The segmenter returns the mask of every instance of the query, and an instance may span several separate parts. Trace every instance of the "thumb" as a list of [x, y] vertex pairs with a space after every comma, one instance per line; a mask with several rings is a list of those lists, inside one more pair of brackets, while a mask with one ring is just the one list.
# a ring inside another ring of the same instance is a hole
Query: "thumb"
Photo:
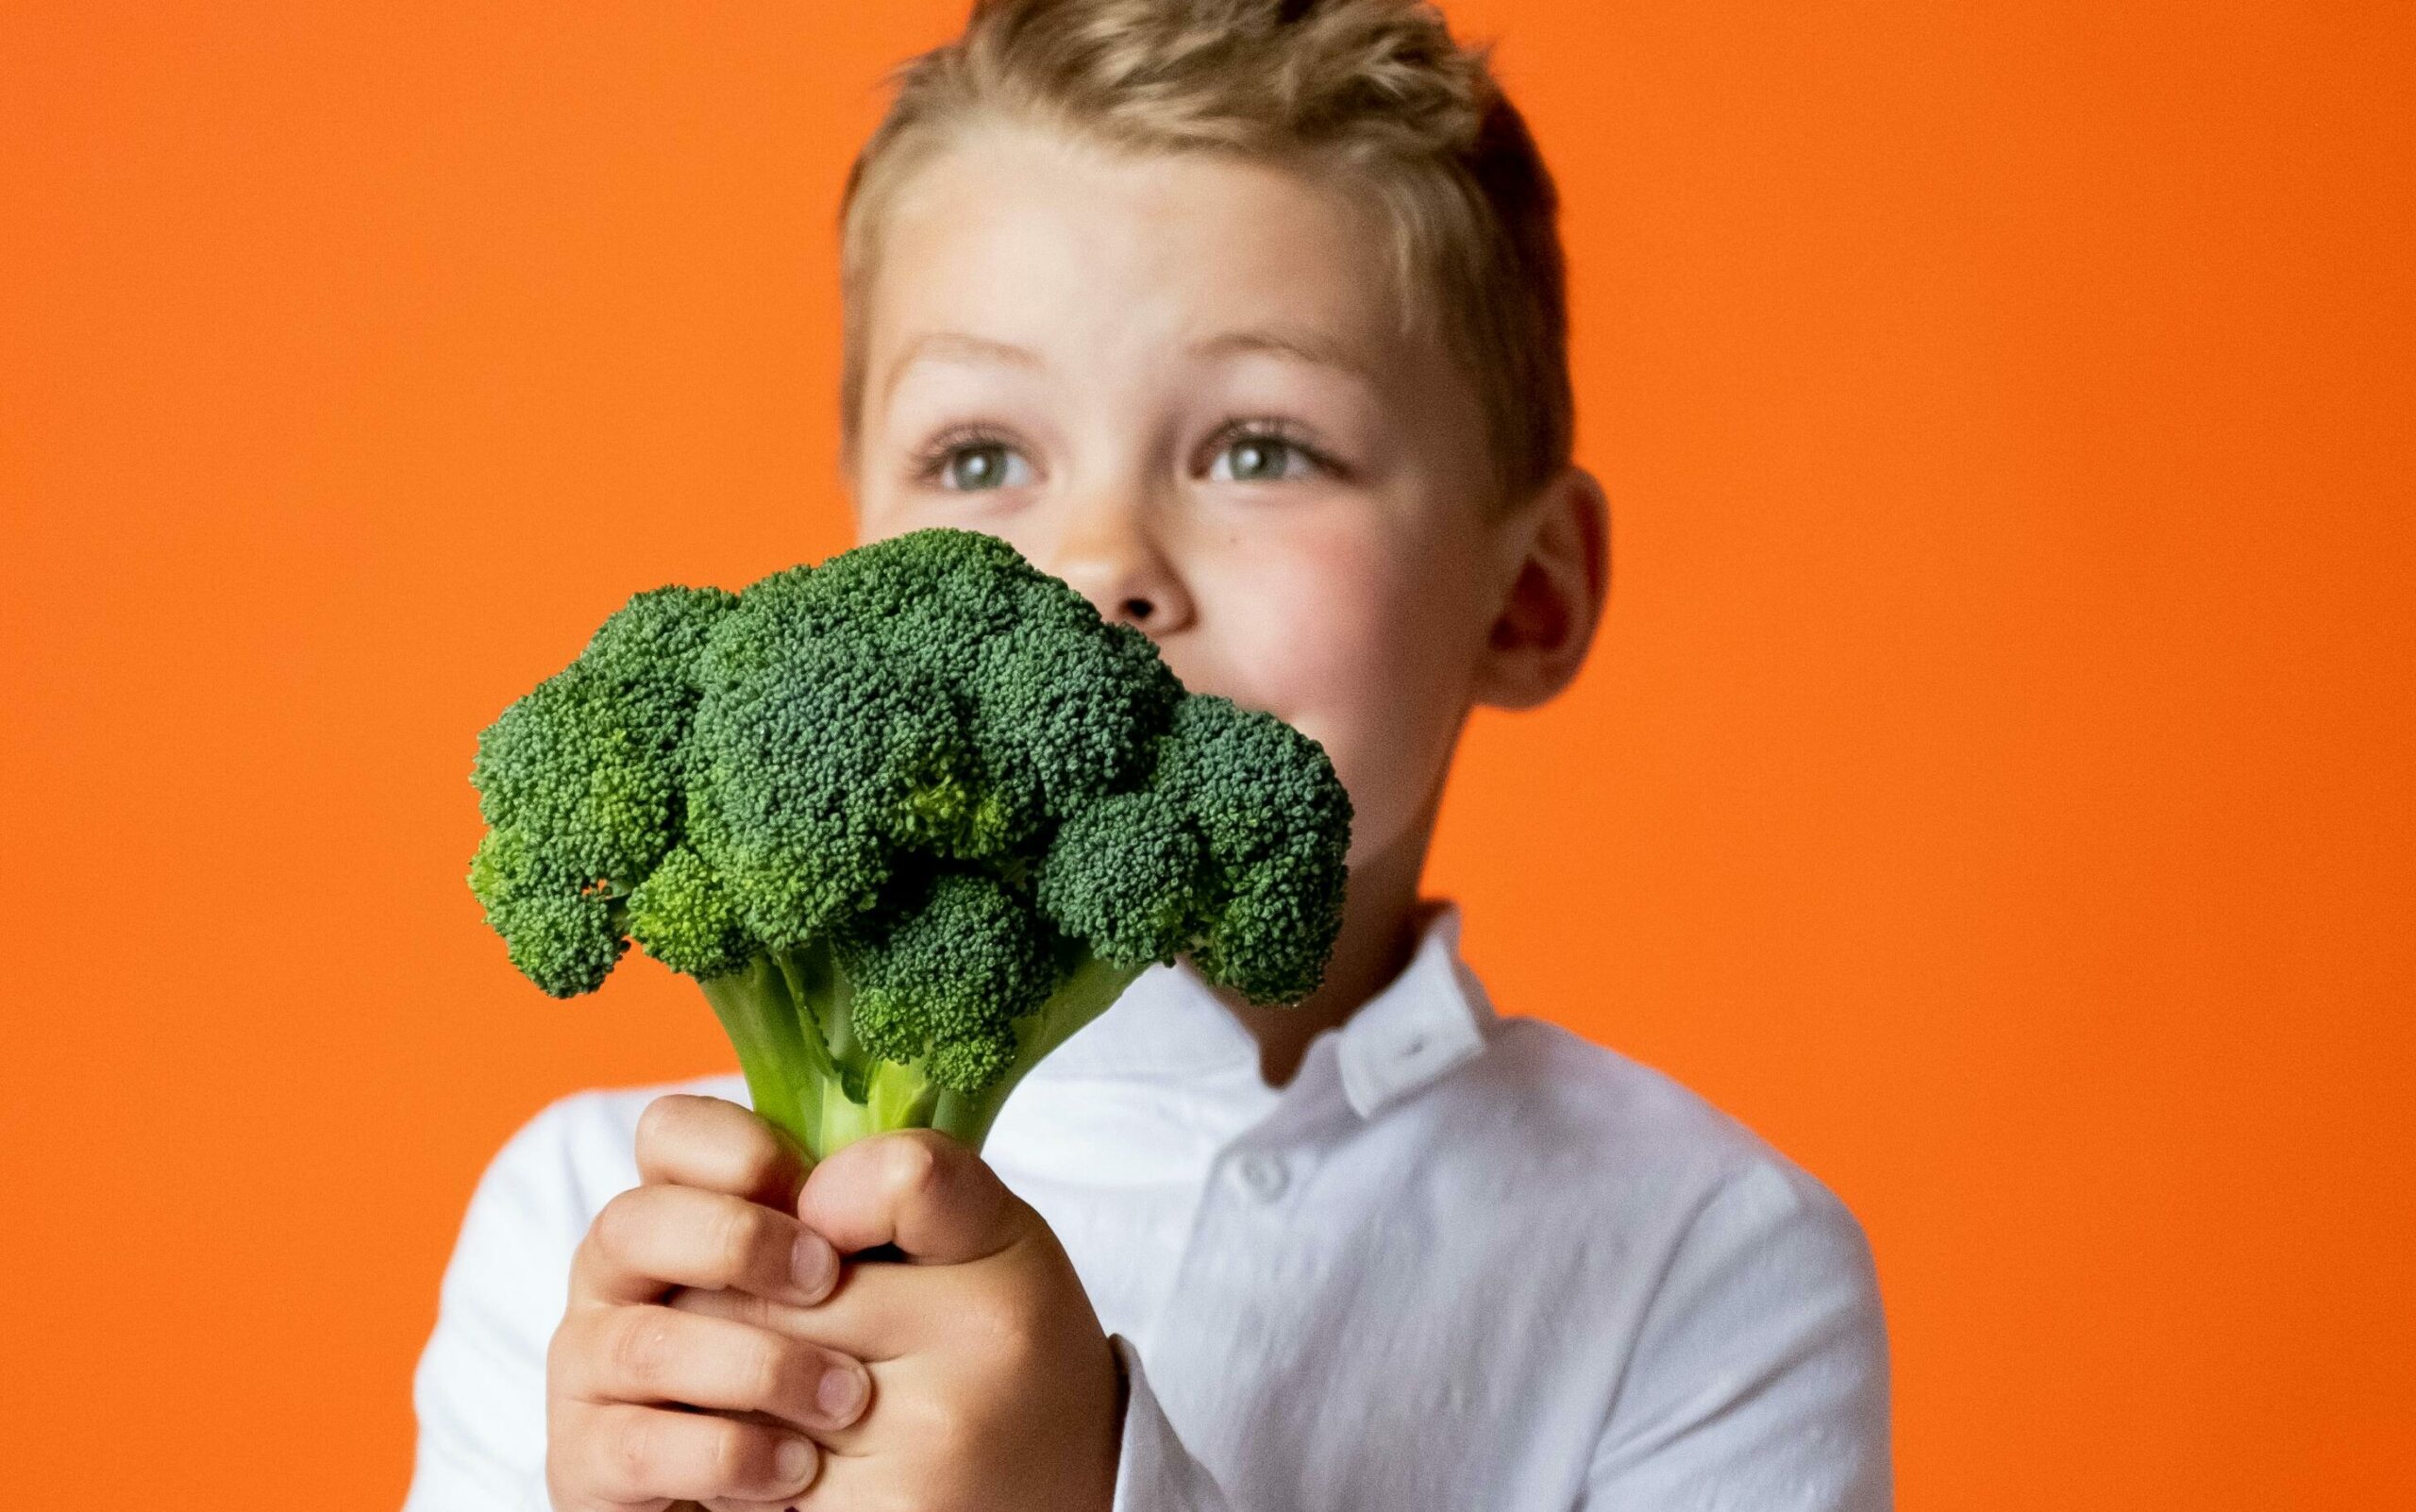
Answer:
[[909, 1260], [931, 1264], [961, 1264], [988, 1257], [1009, 1248], [1024, 1231], [1031, 1214], [978, 1155], [952, 1137], [929, 1130], [907, 1130], [866, 1138], [839, 1150], [814, 1168], [797, 1201], [797, 1218], [845, 1254], [894, 1244]]

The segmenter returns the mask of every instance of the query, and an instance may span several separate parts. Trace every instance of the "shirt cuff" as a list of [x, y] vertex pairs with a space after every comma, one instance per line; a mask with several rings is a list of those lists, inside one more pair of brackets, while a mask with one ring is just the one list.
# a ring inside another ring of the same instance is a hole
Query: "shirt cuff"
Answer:
[[1164, 1413], [1149, 1385], [1137, 1348], [1121, 1335], [1110, 1335], [1110, 1341], [1122, 1364], [1128, 1386], [1112, 1512], [1228, 1512], [1228, 1503], [1208, 1471], [1189, 1453]]

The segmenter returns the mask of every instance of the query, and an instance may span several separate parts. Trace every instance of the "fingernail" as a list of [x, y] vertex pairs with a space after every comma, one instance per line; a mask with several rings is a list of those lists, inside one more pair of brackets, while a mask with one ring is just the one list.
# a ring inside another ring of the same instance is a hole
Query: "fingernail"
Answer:
[[817, 1403], [833, 1421], [844, 1422], [850, 1420], [861, 1406], [864, 1396], [864, 1384], [858, 1371], [845, 1367], [827, 1370], [817, 1386]]
[[790, 1438], [782, 1441], [776, 1452], [775, 1470], [782, 1484], [804, 1482], [814, 1470], [816, 1451], [809, 1439]]
[[816, 1235], [803, 1232], [793, 1246], [792, 1268], [795, 1284], [805, 1295], [817, 1299], [826, 1293], [835, 1277], [838, 1261], [835, 1251]]

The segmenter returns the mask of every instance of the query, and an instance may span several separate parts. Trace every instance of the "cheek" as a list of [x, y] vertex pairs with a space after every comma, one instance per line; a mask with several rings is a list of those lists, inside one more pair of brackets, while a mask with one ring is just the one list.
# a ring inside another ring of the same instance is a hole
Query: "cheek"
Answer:
[[1353, 850], [1363, 857], [1397, 839], [1417, 818], [1446, 763], [1468, 697], [1472, 664], [1466, 626], [1468, 611], [1423, 563], [1429, 559], [1384, 542], [1347, 537], [1300, 541], [1233, 563], [1202, 596], [1201, 633], [1195, 657], [1170, 658], [1189, 685], [1274, 712], [1320, 742], [1334, 762], [1357, 810]]
[[933, 527], [949, 527], [978, 530], [1006, 539], [1030, 558], [1042, 549], [1046, 543], [1033, 539], [1031, 521], [1003, 507], [997, 497], [915, 487], [892, 477], [865, 477], [861, 474], [853, 480], [857, 544], [862, 545]]

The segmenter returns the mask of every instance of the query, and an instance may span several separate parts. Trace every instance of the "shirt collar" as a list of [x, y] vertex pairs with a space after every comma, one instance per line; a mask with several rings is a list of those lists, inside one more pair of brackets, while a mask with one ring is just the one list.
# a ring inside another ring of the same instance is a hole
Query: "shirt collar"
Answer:
[[1337, 1065], [1344, 1094], [1352, 1110], [1365, 1119], [1436, 1081], [1482, 1052], [1496, 1016], [1485, 992], [1458, 952], [1461, 918], [1456, 903], [1439, 905], [1427, 922], [1408, 966], [1356, 1012], [1338, 1031]]
[[1257, 1075], [1257, 1046], [1254, 1037], [1223, 1005], [1186, 962], [1172, 966], [1155, 966], [1142, 973], [1103, 1015], [1076, 1033], [1044, 1061], [1034, 1075], [1076, 1075], [1179, 1081], [1247, 1067], [1252, 1079]]

